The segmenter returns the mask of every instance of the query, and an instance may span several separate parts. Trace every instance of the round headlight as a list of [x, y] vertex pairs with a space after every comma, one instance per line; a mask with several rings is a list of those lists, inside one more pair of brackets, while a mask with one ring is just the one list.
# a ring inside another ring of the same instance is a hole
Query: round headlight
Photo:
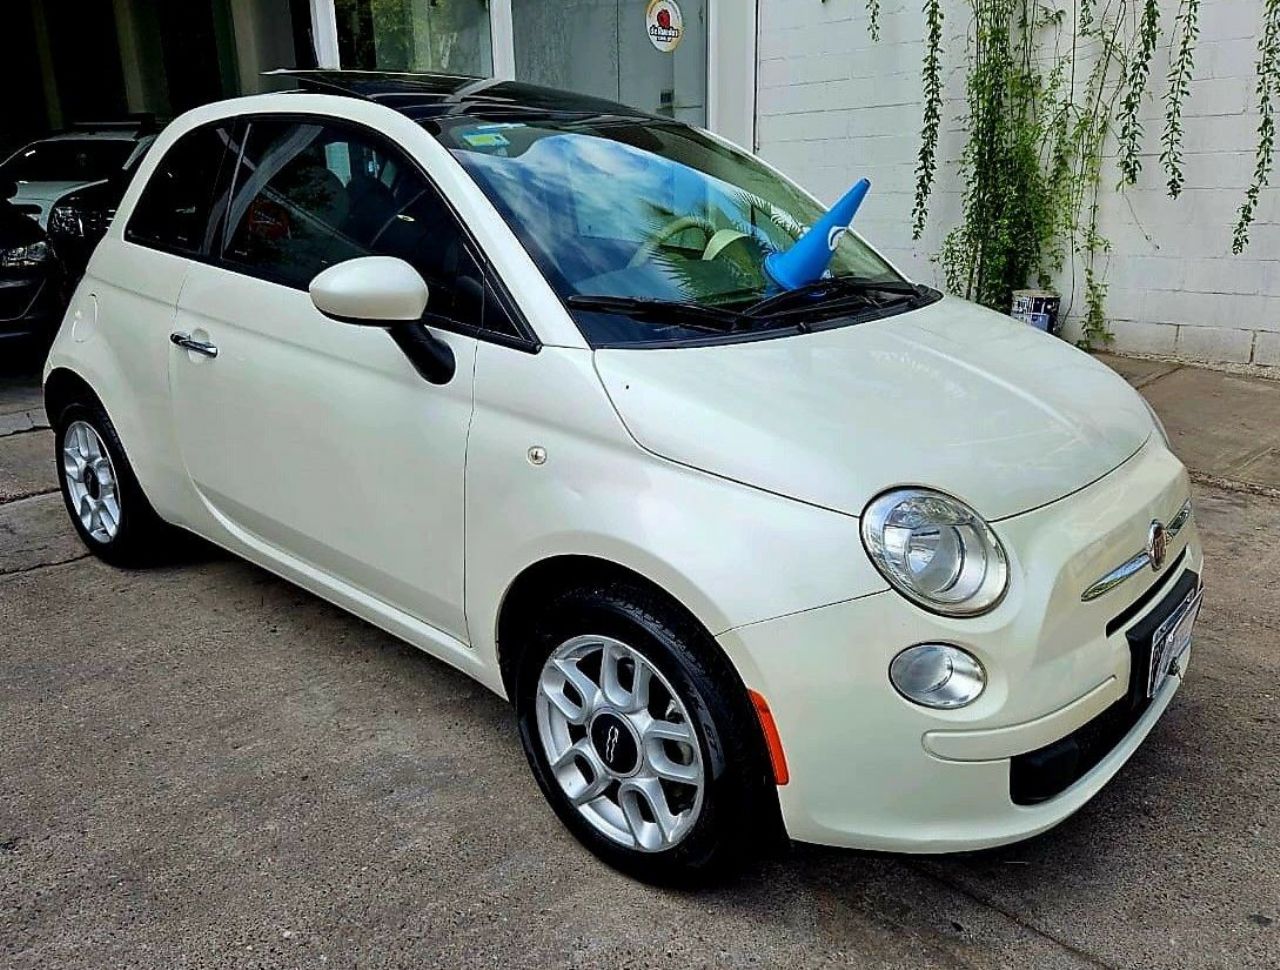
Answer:
[[977, 699], [985, 688], [986, 678], [985, 670], [977, 659], [962, 649], [948, 644], [925, 643], [909, 647], [897, 655], [890, 664], [889, 676], [894, 687], [908, 700], [931, 708], [952, 709], [964, 706]]
[[1001, 600], [1008, 585], [1008, 567], [1005, 552], [994, 532], [976, 512], [955, 498], [929, 489], [898, 489], [879, 496], [869, 504], [860, 522], [863, 542], [875, 566], [900, 593], [929, 610], [951, 616], [971, 616], [989, 611]]

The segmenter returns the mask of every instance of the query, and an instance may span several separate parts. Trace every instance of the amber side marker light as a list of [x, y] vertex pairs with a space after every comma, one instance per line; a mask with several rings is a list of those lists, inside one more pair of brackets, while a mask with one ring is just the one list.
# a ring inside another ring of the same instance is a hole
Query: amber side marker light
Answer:
[[769, 753], [773, 776], [776, 784], [782, 786], [789, 782], [789, 772], [779, 734], [772, 714], [767, 702], [763, 696], [754, 690], [748, 689], [748, 693], [755, 709], [766, 743]]

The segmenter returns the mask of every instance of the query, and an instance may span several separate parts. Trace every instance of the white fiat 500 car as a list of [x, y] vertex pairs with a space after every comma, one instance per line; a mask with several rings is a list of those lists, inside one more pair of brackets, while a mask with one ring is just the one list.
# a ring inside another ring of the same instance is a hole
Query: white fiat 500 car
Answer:
[[578, 838], [610, 863], [646, 878], [685, 877], [761, 846], [761, 833], [838, 846], [917, 852], [964, 850], [1021, 840], [1059, 823], [1101, 790], [1153, 728], [1184, 678], [1203, 571], [1187, 475], [1143, 400], [1113, 372], [1072, 347], [1005, 317], [911, 283], [853, 232], [834, 231], [818, 278], [783, 288], [765, 266], [825, 218], [821, 205], [767, 165], [705, 132], [612, 103], [506, 82], [331, 72], [303, 75], [300, 91], [217, 103], [182, 116], [158, 137], [92, 259], [49, 357], [44, 380], [67, 507], [84, 544], [108, 562], [137, 566], [167, 553], [177, 529], [197, 534], [411, 642], [513, 701], [528, 762], [553, 809]]

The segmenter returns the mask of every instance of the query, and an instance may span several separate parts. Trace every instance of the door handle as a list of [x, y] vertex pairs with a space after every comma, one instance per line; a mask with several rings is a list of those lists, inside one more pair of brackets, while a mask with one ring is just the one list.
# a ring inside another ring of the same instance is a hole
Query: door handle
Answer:
[[188, 334], [180, 332], [175, 332], [170, 334], [170, 339], [173, 344], [189, 351], [213, 358], [218, 357], [218, 349], [214, 344], [197, 340], [193, 338]]

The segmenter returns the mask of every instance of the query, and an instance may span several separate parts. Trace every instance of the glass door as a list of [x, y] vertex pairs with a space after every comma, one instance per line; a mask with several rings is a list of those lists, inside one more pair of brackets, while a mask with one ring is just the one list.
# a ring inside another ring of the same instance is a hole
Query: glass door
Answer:
[[334, 0], [334, 13], [340, 64], [345, 69], [434, 72], [485, 77], [493, 74], [493, 51], [488, 0]]
[[600, 96], [657, 114], [699, 125], [707, 124], [707, 0], [510, 0], [516, 76], [518, 80]]

